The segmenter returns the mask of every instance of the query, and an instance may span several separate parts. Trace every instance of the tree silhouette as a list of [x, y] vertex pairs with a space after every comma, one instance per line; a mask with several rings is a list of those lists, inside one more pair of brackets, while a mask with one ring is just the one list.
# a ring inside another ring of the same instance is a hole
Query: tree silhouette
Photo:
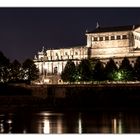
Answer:
[[91, 64], [89, 59], [83, 59], [78, 66], [78, 71], [80, 78], [81, 81], [91, 81], [92, 77], [92, 69]]
[[105, 77], [105, 79], [108, 80], [114, 80], [113, 73], [118, 70], [118, 69], [113, 59], [111, 58], [107, 63], [105, 67], [105, 73], [104, 71]]
[[4, 83], [9, 81], [9, 67], [10, 63], [8, 57], [7, 59], [1, 51], [0, 52], [0, 82], [4, 82]]
[[20, 62], [17, 60], [15, 60], [11, 63], [10, 68], [11, 81], [16, 82], [22, 79], [22, 70]]
[[76, 75], [77, 77], [76, 72], [76, 67], [73, 61], [72, 60], [68, 60], [68, 61], [64, 69], [61, 74], [61, 77], [63, 81], [68, 82], [66, 81], [73, 82], [76, 80]]
[[30, 59], [26, 59], [23, 63], [22, 67], [23, 69], [23, 76], [24, 80], [27, 80], [29, 84], [32, 80], [35, 80], [39, 78], [39, 71], [36, 67], [36, 66], [32, 60]]
[[134, 74], [133, 67], [132, 67], [128, 58], [124, 57], [124, 59], [123, 59], [119, 69], [120, 72], [121, 70], [122, 76], [122, 80], [127, 80], [125, 81], [129, 80], [133, 80]]
[[95, 67], [93, 71], [93, 79], [99, 81], [105, 80], [104, 79], [104, 68], [103, 64], [99, 59], [95, 65]]
[[140, 58], [139, 56], [136, 60], [134, 67], [135, 75], [136, 79], [140, 81]]

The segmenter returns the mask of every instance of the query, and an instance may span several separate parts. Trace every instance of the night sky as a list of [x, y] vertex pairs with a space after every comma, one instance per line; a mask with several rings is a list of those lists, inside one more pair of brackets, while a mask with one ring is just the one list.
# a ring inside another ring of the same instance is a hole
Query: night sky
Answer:
[[85, 32], [86, 30], [90, 31], [95, 29], [97, 21], [98, 21], [101, 27], [110, 26], [131, 25], [136, 24], [140, 24], [140, 8], [0, 8], [0, 51], [2, 51], [6, 57], [8, 57], [12, 61], [16, 59], [22, 62], [27, 58], [33, 58], [36, 53], [41, 50], [43, 45], [46, 48], [57, 48], [74, 46], [81, 45], [86, 45], [86, 41]]

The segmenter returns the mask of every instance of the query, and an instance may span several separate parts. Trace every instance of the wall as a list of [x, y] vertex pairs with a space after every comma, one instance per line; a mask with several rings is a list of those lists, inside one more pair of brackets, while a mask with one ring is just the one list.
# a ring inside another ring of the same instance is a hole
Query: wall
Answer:
[[[96, 57], [102, 58], [117, 57], [123, 56], [124, 57], [129, 53], [130, 49], [130, 39], [129, 41], [130, 32], [126, 31], [124, 33], [124, 31], [122, 32], [114, 32], [98, 33], [92, 33], [88, 35], [87, 36], [87, 45], [88, 43], [87, 48], [88, 46], [90, 49], [91, 57], [97, 58]], [[123, 39], [123, 35], [125, 35], [128, 37], [125, 39]], [[111, 36], [114, 36], [114, 40], [111, 40]], [[105, 40], [105, 37], [108, 37], [109, 39], [110, 40]], [[117, 36], [120, 36], [120, 39], [117, 39]], [[101, 42], [100, 37], [104, 37], [101, 39], [103, 39]], [[95, 41], [95, 38], [97, 38], [97, 41]], [[90, 43], [91, 46], [89, 47], [89, 45]]]

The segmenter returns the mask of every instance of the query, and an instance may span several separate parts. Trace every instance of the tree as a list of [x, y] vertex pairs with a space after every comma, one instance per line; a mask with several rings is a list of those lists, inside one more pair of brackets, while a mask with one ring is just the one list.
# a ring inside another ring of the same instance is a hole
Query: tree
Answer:
[[91, 81], [92, 79], [92, 69], [91, 64], [89, 59], [83, 59], [78, 66], [78, 70], [79, 76], [81, 81]]
[[22, 75], [20, 74], [22, 74], [22, 70], [20, 62], [16, 60], [15, 60], [11, 63], [10, 68], [11, 81], [15, 81], [14, 82], [18, 81], [22, 79]]
[[3, 53], [0, 51], [0, 82], [4, 82], [4, 83], [9, 81], [9, 67], [10, 63], [9, 59], [5, 57]]
[[121, 79], [121, 80], [125, 80], [125, 81], [129, 80], [133, 80], [134, 74], [133, 68], [130, 63], [129, 59], [125, 57], [122, 61], [122, 62], [119, 69], [119, 73], [120, 73], [122, 78]]
[[28, 81], [29, 83], [33, 80], [35, 80], [39, 78], [39, 71], [34, 63], [31, 59], [26, 59], [23, 63], [22, 67], [23, 69], [23, 79]]
[[105, 80], [104, 79], [104, 68], [103, 64], [99, 59], [95, 65], [95, 67], [93, 71], [93, 79], [99, 81]]
[[114, 80], [114, 76], [113, 73], [118, 70], [118, 69], [113, 59], [111, 58], [107, 63], [105, 67], [105, 79], [108, 80]]
[[76, 81], [76, 75], [77, 77], [76, 72], [76, 67], [73, 61], [72, 60], [68, 60], [68, 61], [63, 71], [62, 72], [61, 77], [63, 81], [68, 82], [66, 81], [72, 82]]
[[136, 60], [134, 67], [134, 68], [136, 79], [140, 81], [140, 58], [139, 56]]

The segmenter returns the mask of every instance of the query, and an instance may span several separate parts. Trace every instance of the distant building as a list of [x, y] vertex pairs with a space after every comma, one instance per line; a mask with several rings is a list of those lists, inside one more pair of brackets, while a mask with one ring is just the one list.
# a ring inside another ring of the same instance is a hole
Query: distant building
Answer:
[[40, 75], [40, 79], [41, 79], [46, 83], [57, 83], [61, 82], [61, 78], [60, 75], [69, 59], [73, 60], [76, 65], [83, 59], [88, 58], [94, 58], [99, 59], [106, 64], [109, 59], [109, 58], [113, 58], [116, 64], [116, 65], [120, 65], [124, 57], [128, 57], [133, 67], [135, 61], [138, 56], [140, 56], [140, 25], [121, 26], [115, 27], [100, 27], [99, 24], [98, 25], [95, 30], [94, 30], [90, 32], [86, 32], [87, 40], [87, 45], [85, 46], [80, 46], [68, 48], [53, 49], [45, 50], [43, 46], [42, 52], [38, 52], [37, 56], [35, 56], [34, 61], [37, 66], [39, 69]]

